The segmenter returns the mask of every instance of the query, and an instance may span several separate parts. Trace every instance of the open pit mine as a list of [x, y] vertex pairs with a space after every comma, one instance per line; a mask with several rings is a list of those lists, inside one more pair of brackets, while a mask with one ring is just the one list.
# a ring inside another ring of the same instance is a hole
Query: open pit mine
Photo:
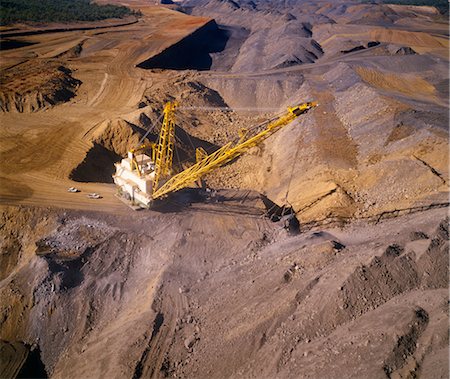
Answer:
[[116, 3], [134, 11], [121, 18], [74, 22], [17, 22], [0, 26], [0, 378], [310, 378], [425, 378], [449, 378], [449, 217], [449, 10], [407, 1], [303, 0], [184, 0], [180, 1], [100, 0], [96, 4]]

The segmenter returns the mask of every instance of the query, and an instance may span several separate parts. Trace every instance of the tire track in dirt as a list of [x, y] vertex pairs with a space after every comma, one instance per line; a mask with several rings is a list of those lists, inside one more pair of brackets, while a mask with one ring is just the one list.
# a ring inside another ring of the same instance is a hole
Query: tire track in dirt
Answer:
[[163, 366], [165, 357], [173, 342], [177, 323], [177, 319], [181, 316], [188, 307], [186, 300], [184, 297], [176, 292], [176, 286], [169, 286], [167, 289], [161, 288], [160, 293], [154, 303], [154, 307], [158, 310], [153, 323], [153, 327], [149, 342], [140, 359], [136, 366], [133, 379], [146, 378], [157, 378], [161, 377], [161, 373], [164, 369]]
[[88, 106], [92, 106], [96, 105], [97, 102], [101, 95], [104, 93], [107, 81], [109, 76], [108, 73], [104, 73], [104, 77], [101, 84], [99, 89], [95, 96], [92, 99], [88, 104]]

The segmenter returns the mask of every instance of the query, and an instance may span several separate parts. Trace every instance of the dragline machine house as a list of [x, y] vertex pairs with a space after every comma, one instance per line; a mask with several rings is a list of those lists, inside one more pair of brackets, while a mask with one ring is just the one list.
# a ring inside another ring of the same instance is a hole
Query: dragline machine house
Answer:
[[293, 107], [289, 107], [286, 113], [280, 117], [268, 121], [260, 130], [261, 126], [241, 130], [237, 141], [228, 143], [209, 155], [201, 147], [196, 150], [196, 163], [177, 174], [173, 175], [172, 166], [175, 131], [175, 110], [178, 103], [168, 102], [163, 111], [164, 118], [157, 143], [143, 144], [129, 151], [127, 157], [115, 164], [116, 170], [113, 179], [118, 188], [118, 193], [133, 204], [148, 208], [153, 201], [190, 185], [208, 173], [228, 163], [252, 147], [257, 145], [289, 123], [312, 108], [319, 105], [315, 102], [307, 102]]

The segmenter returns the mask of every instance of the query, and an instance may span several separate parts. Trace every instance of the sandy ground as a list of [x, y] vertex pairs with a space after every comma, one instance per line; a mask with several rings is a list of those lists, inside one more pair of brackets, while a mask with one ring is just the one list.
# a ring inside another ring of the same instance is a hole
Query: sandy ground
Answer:
[[[15, 377], [20, 368], [63, 378], [95, 377], [278, 378], [444, 378], [448, 377], [448, 65], [448, 21], [430, 7], [395, 6], [321, 1], [292, 2], [191, 0], [164, 8], [130, 0], [122, 2], [142, 11], [144, 17], [87, 24], [24, 26], [2, 30], [2, 38], [30, 44], [1, 52], [0, 125], [0, 267], [0, 335], [2, 356], [9, 357], [0, 368], [0, 377]], [[111, 177], [114, 162], [121, 158], [158, 119], [165, 101], [179, 100], [176, 170], [192, 161], [195, 146], [211, 151], [235, 137], [240, 129], [258, 124], [298, 102], [317, 100], [319, 106], [231, 164], [205, 177], [206, 184], [220, 191], [211, 199], [198, 190], [186, 190], [161, 202], [153, 210], [134, 212], [116, 197]], [[266, 217], [269, 203], [292, 207], [300, 224], [300, 234], [292, 234]], [[103, 197], [94, 201], [86, 195], [97, 191]], [[72, 185], [82, 192], [66, 192]]]
[[[112, 199], [113, 188], [100, 185], [88, 185], [69, 183], [68, 179], [72, 170], [82, 161], [92, 145], [92, 141], [85, 137], [86, 133], [106, 120], [125, 115], [134, 111], [147, 84], [145, 71], [134, 68], [136, 64], [169, 46], [206, 23], [207, 19], [189, 17], [160, 7], [150, 7], [145, 12], [145, 17], [128, 26], [89, 30], [49, 34], [39, 34], [25, 38], [39, 44], [35, 46], [2, 52], [2, 62], [8, 61], [8, 66], [23, 67], [26, 73], [29, 54], [33, 55], [32, 65], [41, 64], [46, 65], [47, 59], [54, 60], [59, 64], [68, 64], [82, 83], [74, 100], [58, 107], [43, 106], [44, 110], [39, 112], [6, 112], [1, 115], [2, 162], [1, 169], [2, 182], [1, 191], [2, 201], [20, 203], [39, 203], [87, 209], [110, 209], [115, 212], [122, 205]], [[99, 205], [81, 196], [69, 196], [64, 189], [76, 184], [82, 191], [100, 192], [104, 197]], [[57, 57], [71, 50], [81, 42], [83, 47], [78, 57], [66, 59]], [[19, 69], [14, 78], [23, 78], [22, 73]], [[35, 81], [41, 80], [38, 75], [33, 77]], [[8, 91], [6, 85], [3, 90]]]
[[409, 375], [446, 378], [447, 372], [448, 322], [447, 293], [448, 231], [445, 220], [446, 210], [430, 211], [373, 224], [361, 223], [339, 228], [308, 230], [297, 236], [288, 236], [282, 226], [261, 218], [256, 205], [253, 214], [240, 214], [238, 204], [233, 208], [229, 203], [227, 212], [222, 204], [206, 205], [180, 213], [157, 214], [140, 212], [133, 217], [105, 216], [97, 213], [55, 212], [48, 209], [24, 208], [3, 208], [3, 234], [11, 235], [2, 248], [10, 252], [10, 266], [2, 265], [2, 315], [2, 339], [21, 340], [39, 346], [45, 367], [51, 377], [218, 377], [303, 377], [307, 378], [342, 377], [401, 377]]

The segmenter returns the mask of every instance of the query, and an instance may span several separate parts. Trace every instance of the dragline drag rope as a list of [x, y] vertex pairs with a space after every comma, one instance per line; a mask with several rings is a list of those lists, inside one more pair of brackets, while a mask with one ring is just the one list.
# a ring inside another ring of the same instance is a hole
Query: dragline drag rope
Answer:
[[296, 165], [299, 152], [300, 148], [300, 144], [297, 144], [297, 147], [296, 152], [294, 157], [294, 161], [292, 165], [291, 172], [289, 179], [289, 180], [284, 201], [288, 203], [288, 197], [292, 180], [294, 174], [294, 170]]
[[[286, 194], [284, 198], [284, 203], [288, 203], [290, 205], [291, 205], [288, 201], [287, 199], [289, 194], [291, 182], [292, 182], [292, 178], [294, 173], [294, 169], [297, 161], [298, 154], [300, 147], [300, 145], [298, 145], [296, 151], [296, 152], [292, 166], [288, 184]], [[269, 209], [265, 212], [264, 217], [268, 215], [273, 209], [277, 207], [277, 205], [275, 202], [274, 205]], [[281, 212], [284, 212], [285, 206], [286, 204], [283, 204], [283, 211]]]

